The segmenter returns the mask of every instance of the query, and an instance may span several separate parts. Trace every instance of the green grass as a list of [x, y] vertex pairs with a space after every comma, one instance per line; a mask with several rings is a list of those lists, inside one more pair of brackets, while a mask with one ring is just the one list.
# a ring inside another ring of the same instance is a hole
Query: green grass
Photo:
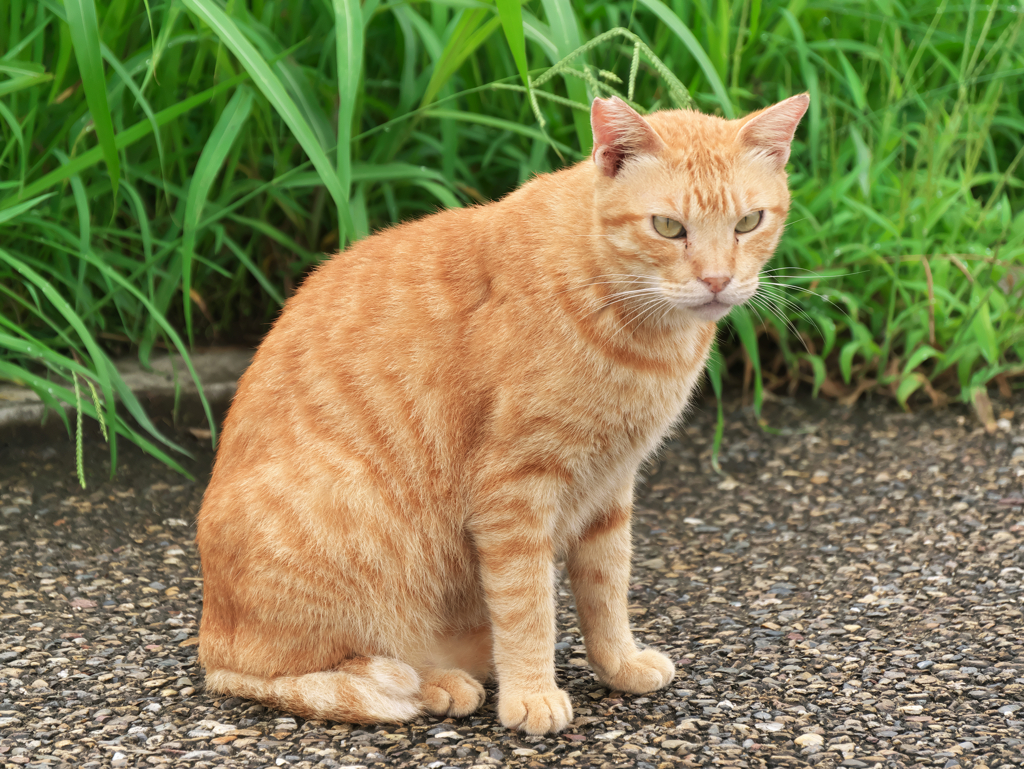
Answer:
[[0, 0], [0, 378], [30, 385], [72, 429], [61, 403], [92, 417], [103, 412], [114, 452], [120, 434], [170, 462], [179, 449], [155, 428], [118, 376], [111, 358], [134, 353], [145, 363], [156, 348], [176, 350], [187, 360], [190, 346], [257, 338], [283, 301], [322, 256], [392, 221], [500, 196], [537, 173], [577, 161], [590, 151], [588, 100], [616, 92], [642, 109], [691, 105], [729, 118], [805, 90], [813, 97], [792, 156], [793, 211], [786, 236], [761, 294], [748, 310], [734, 313], [709, 372], [716, 393], [727, 376], [742, 377], [758, 409], [767, 393], [808, 384], [814, 392], [849, 401], [870, 390], [909, 403], [955, 397], [983, 404], [987, 386], [1011, 389], [1024, 369], [1024, 112], [1019, 84], [1024, 76], [1024, 14], [1007, 3], [789, 0], [574, 2], [567, 0], [418, 2], [150, 0]]

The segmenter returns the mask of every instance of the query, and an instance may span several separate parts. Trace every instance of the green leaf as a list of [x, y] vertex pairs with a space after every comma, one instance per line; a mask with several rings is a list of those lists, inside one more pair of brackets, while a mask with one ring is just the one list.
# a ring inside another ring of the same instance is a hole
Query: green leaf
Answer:
[[903, 368], [903, 373], [907, 375], [914, 371], [927, 360], [933, 358], [942, 358], [942, 353], [929, 345], [922, 345], [908, 358]]
[[529, 90], [531, 86], [528, 71], [528, 66], [525, 42], [525, 35], [521, 3], [517, 0], [497, 0], [496, 4], [504, 33], [523, 84]]
[[639, 0], [640, 3], [648, 8], [660, 19], [662, 23], [678, 37], [697, 63], [706, 78], [720, 105], [726, 118], [731, 119], [736, 117], [735, 109], [717, 70], [711, 60], [690, 29], [681, 21], [677, 15], [660, 0]]
[[488, 115], [463, 111], [435, 109], [425, 112], [425, 117], [440, 119], [451, 119], [475, 123], [502, 130], [514, 132], [534, 139], [539, 141], [548, 142], [557, 147], [563, 152], [573, 155], [578, 155], [577, 151], [570, 148], [551, 139], [539, 130], [511, 121]]
[[451, 37], [445, 46], [440, 57], [435, 63], [433, 71], [420, 104], [421, 109], [433, 101], [442, 87], [446, 84], [462, 64], [497, 28], [501, 23], [501, 18], [491, 17], [491, 10], [486, 8], [477, 8], [464, 11]]
[[712, 450], [711, 463], [714, 470], [718, 473], [722, 473], [718, 459], [724, 434], [724, 410], [722, 400], [724, 371], [725, 366], [716, 340], [706, 362], [706, 371], [708, 378], [716, 397], [717, 405], [717, 420]]
[[151, 124], [155, 143], [161, 166], [163, 166], [163, 146], [156, 118], [151, 106], [142, 91], [134, 81], [131, 75], [108, 47], [101, 44], [101, 49], [103, 57], [122, 80], [134, 97]]
[[249, 116], [253, 101], [252, 91], [243, 86], [238, 88], [221, 115], [201, 153], [188, 188], [183, 228], [181, 277], [186, 331], [190, 344], [192, 343], [191, 288], [192, 262], [198, 227], [209, 191], [241, 129]]
[[16, 218], [21, 214], [31, 209], [43, 201], [51, 197], [57, 193], [49, 193], [34, 198], [23, 203], [13, 206], [6, 210], [0, 211], [0, 225]]
[[[28, 185], [16, 196], [5, 198], [0, 204], [0, 210], [13, 206], [18, 200], [35, 195], [63, 181], [100, 161], [103, 156], [100, 148], [95, 148], [73, 158], [66, 164]], [[163, 126], [171, 123], [183, 114], [198, 106], [208, 102], [221, 93], [230, 89], [248, 79], [248, 75], [238, 75], [161, 111], [156, 116], [157, 126]], [[138, 141], [153, 131], [151, 123], [146, 119], [117, 134], [115, 138], [117, 148], [122, 149]]]
[[[568, 56], [581, 46], [581, 42], [577, 20], [570, 0], [541, 0], [550, 26], [551, 38], [557, 47], [559, 57], [563, 58]], [[572, 116], [577, 135], [581, 156], [588, 156], [592, 148], [592, 132], [588, 115], [574, 110]], [[576, 103], [589, 106], [590, 102], [585, 84], [575, 77], [566, 74], [565, 83], [569, 98]]]
[[93, 0], [64, 0], [72, 42], [87, 101], [100, 146], [110, 176], [115, 198], [120, 177], [120, 165], [114, 137], [114, 130], [106, 94], [106, 81], [103, 71], [100, 38], [95, 6]]
[[755, 413], [759, 418], [763, 401], [763, 380], [757, 335], [749, 312], [747, 308], [739, 307], [730, 316], [730, 323], [737, 333], [753, 369], [754, 395], [754, 407]]
[[845, 83], [850, 91], [857, 109], [862, 112], [866, 112], [868, 109], [867, 99], [865, 95], [864, 87], [861, 79], [841, 49], [835, 48], [835, 52], [839, 59], [842, 66], [845, 77]]
[[213, 0], [182, 0], [186, 7], [202, 19], [239, 60], [256, 85], [286, 123], [319, 174], [338, 208], [340, 220], [350, 225], [347, 197], [338, 174], [317, 140], [313, 131], [264, 58], [242, 34], [238, 27]]
[[914, 373], [902, 378], [896, 390], [896, 398], [901, 407], [907, 408], [907, 401], [911, 394], [920, 388], [927, 380], [921, 373]]
[[[252, 261], [242, 248], [229, 236], [225, 233], [222, 237], [225, 244], [260, 284], [261, 286], [271, 297], [279, 305], [283, 305], [285, 300], [277, 287], [270, 282], [265, 274]], [[223, 230], [221, 224], [216, 226]]]
[[23, 90], [27, 88], [50, 81], [53, 76], [49, 74], [43, 75], [24, 75], [0, 82], [0, 97]]
[[854, 340], [845, 344], [841, 349], [839, 359], [840, 371], [844, 381], [848, 385], [851, 381], [853, 356], [859, 351], [861, 344], [859, 340]]
[[360, 74], [363, 63], [364, 30], [360, 0], [333, 0], [334, 11], [339, 100], [337, 150], [337, 170], [343, 193], [347, 202], [351, 192], [352, 140], [353, 120], [359, 95]]
[[[21, 380], [38, 394], [47, 406], [59, 414], [70, 432], [70, 426], [65, 412], [59, 403], [72, 404], [75, 400], [74, 392], [51, 380], [45, 379], [33, 373], [0, 360], [0, 378], [9, 378], [13, 380]], [[130, 439], [144, 450], [170, 467], [188, 478], [193, 477], [171, 457], [124, 423], [120, 417], [116, 417], [112, 420], [108, 421], [114, 432]], [[82, 412], [93, 418], [98, 418], [98, 414], [89, 399], [82, 399]], [[111, 440], [111, 446], [115, 446], [115, 441]]]
[[805, 353], [801, 353], [799, 357], [809, 362], [813, 371], [813, 385], [812, 396], [816, 398], [826, 378], [827, 373], [824, 361], [820, 356]]
[[988, 363], [993, 364], [997, 363], [1000, 355], [996, 338], [996, 333], [993, 327], [990, 315], [988, 301], [983, 301], [976, 309], [974, 318], [971, 324], [971, 329], [978, 348]]
[[45, 68], [41, 64], [34, 62], [17, 60], [7, 63], [0, 59], [0, 72], [12, 77], [28, 75], [29, 76], [37, 76], [45, 73]]
[[114, 408], [113, 386], [108, 371], [104, 365], [107, 356], [100, 347], [93, 336], [67, 301], [47, 279], [34, 269], [8, 251], [0, 248], [0, 259], [6, 263], [41, 292], [71, 327], [87, 350], [103, 392], [105, 401], [108, 405], [108, 421], [112, 421], [116, 415]]
[[[120, 286], [138, 301], [171, 342], [181, 357], [195, 385], [211, 431], [212, 439], [216, 441], [216, 423], [202, 387], [201, 381], [188, 353], [187, 348], [176, 331], [166, 318], [153, 303], [124, 277], [98, 257], [91, 251], [84, 256], [92, 266], [112, 282]], [[188, 452], [167, 439], [146, 420], [140, 422], [154, 437], [169, 446], [188, 454]], [[112, 362], [109, 367], [114, 371]]]
[[810, 98], [809, 113], [810, 126], [809, 131], [811, 159], [812, 168], [817, 168], [819, 152], [819, 140], [821, 128], [821, 108], [822, 104], [816, 68], [810, 62], [809, 50], [801, 26], [792, 12], [787, 8], [781, 8], [781, 13], [792, 31], [797, 52], [797, 56]]
[[814, 321], [824, 337], [825, 343], [821, 353], [822, 358], [827, 358], [836, 343], [837, 331], [836, 325], [832, 318], [822, 314], [815, 314]]

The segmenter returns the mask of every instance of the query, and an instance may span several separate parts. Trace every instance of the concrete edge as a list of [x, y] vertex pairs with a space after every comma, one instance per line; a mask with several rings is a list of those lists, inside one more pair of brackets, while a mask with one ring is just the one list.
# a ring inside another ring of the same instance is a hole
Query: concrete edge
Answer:
[[[154, 422], [163, 424], [178, 422], [201, 425], [205, 420], [198, 389], [179, 355], [161, 354], [152, 356], [150, 370], [144, 369], [137, 359], [125, 359], [115, 362], [118, 372]], [[204, 393], [214, 412], [215, 419], [219, 422], [236, 390], [238, 380], [252, 360], [254, 350], [246, 348], [218, 348], [194, 352], [191, 357]], [[55, 415], [47, 413], [47, 408], [35, 392], [28, 388], [9, 383], [0, 384], [0, 442], [9, 443], [27, 435], [48, 434], [55, 430], [63, 431], [63, 421]], [[65, 405], [65, 413], [74, 414], [74, 405]]]

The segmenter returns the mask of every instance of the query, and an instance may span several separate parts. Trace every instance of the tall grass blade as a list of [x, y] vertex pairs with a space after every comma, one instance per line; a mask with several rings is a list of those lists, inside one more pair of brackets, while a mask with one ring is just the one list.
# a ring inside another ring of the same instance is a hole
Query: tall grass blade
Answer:
[[229, 48], [252, 78], [254, 83], [271, 103], [288, 126], [317, 171], [335, 202], [342, 222], [348, 220], [348, 201], [337, 172], [317, 140], [313, 131], [264, 58], [242, 34], [232, 19], [212, 0], [182, 0], [183, 4], [210, 26], [224, 45]]
[[690, 29], [660, 0], [639, 0], [640, 4], [644, 5], [656, 15], [662, 23], [680, 39], [687, 50], [697, 63], [707, 80], [726, 118], [731, 119], [736, 118], [736, 112], [722, 80], [717, 70], [708, 55]]
[[[99, 162], [103, 156], [100, 148], [95, 148], [73, 158], [66, 164], [28, 185], [16, 196], [9, 197], [0, 202], [0, 210], [15, 204], [17, 200], [36, 195]], [[182, 115], [248, 79], [248, 74], [242, 74], [218, 84], [157, 113], [156, 120], [158, 126], [168, 125]], [[153, 125], [146, 119], [115, 135], [115, 142], [118, 149], [129, 146], [153, 132]]]
[[433, 72], [420, 103], [421, 109], [433, 102], [439, 92], [465, 60], [476, 51], [497, 28], [501, 23], [500, 18], [491, 16], [491, 10], [483, 8], [466, 9], [435, 64]]
[[39, 74], [33, 74], [21, 75], [4, 81], [0, 81], [0, 97], [6, 96], [50, 81], [53, 76], [48, 73], [43, 73]]
[[249, 116], [253, 101], [252, 91], [243, 86], [236, 90], [217, 122], [201, 154], [189, 186], [186, 201], [181, 251], [182, 265], [181, 269], [184, 317], [187, 337], [191, 345], [193, 340], [192, 327], [192, 264], [197, 233], [208, 194], [232, 146]]
[[363, 61], [364, 31], [362, 12], [359, 0], [333, 0], [338, 78], [338, 95], [339, 99], [337, 143], [337, 170], [343, 193], [347, 202], [351, 191], [352, 141], [353, 120], [359, 95], [359, 84]]
[[521, 3], [517, 0], [496, 0], [496, 3], [504, 34], [524, 86], [529, 90], [531, 86], [528, 71], [528, 65], [522, 9]]
[[33, 208], [43, 201], [51, 197], [57, 193], [49, 193], [34, 198], [25, 202], [11, 207], [5, 210], [0, 210], [0, 225], [15, 219], [23, 213]]
[[94, 0], [64, 0], [72, 42], [82, 81], [97, 137], [110, 178], [115, 198], [120, 176], [120, 163], [114, 139], [114, 129], [107, 100], [106, 85], [100, 48], [101, 44]]
[[[581, 41], [578, 23], [570, 0], [541, 0], [550, 28], [552, 39], [557, 47], [559, 58], [565, 58], [581, 47]], [[574, 109], [572, 116], [578, 139], [580, 152], [583, 156], [589, 155], [592, 148], [592, 135], [589, 117]], [[578, 104], [590, 105], [586, 86], [580, 79], [566, 75], [565, 82], [569, 98]]]

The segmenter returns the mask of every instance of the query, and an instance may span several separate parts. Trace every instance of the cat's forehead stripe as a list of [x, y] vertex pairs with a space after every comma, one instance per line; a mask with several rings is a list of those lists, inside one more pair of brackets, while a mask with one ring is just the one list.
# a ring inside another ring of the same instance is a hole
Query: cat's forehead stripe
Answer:
[[622, 226], [636, 222], [646, 218], [646, 214], [636, 213], [624, 213], [612, 216], [599, 212], [600, 223], [605, 227], [613, 228]]

